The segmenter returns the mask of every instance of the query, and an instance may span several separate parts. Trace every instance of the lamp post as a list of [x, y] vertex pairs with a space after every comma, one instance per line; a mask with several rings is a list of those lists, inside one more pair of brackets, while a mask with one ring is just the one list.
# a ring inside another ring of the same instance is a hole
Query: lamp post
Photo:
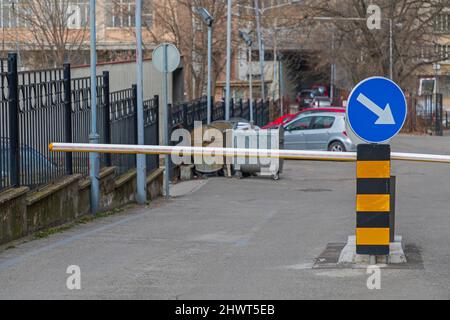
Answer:
[[244, 31], [240, 30], [239, 32], [240, 36], [244, 41], [248, 47], [248, 51], [249, 59], [248, 57], [249, 73], [249, 98], [250, 118], [250, 122], [252, 125], [254, 121], [253, 116], [253, 81], [252, 60], [252, 50], [253, 40], [251, 36], [247, 33]]
[[257, 29], [258, 41], [260, 66], [261, 80], [262, 84], [261, 85], [261, 96], [263, 104], [264, 104], [265, 100], [265, 76], [264, 69], [265, 53], [263, 47], [262, 33], [261, 26], [261, 12], [259, 8], [259, 0], [255, 0], [254, 4], [255, 4], [256, 23]]
[[[97, 62], [96, 47], [96, 0], [90, 0], [90, 58], [91, 100], [91, 131], [89, 137], [90, 144], [99, 144], [99, 135], [97, 131], [97, 90], [96, 67]], [[99, 209], [100, 193], [99, 189], [100, 167], [100, 158], [98, 153], [90, 153], [89, 163], [90, 165], [89, 172], [90, 170], [91, 190], [91, 211], [93, 214], [97, 213]]]
[[[136, 0], [135, 15], [136, 37], [137, 46], [136, 51], [136, 72], [137, 76], [136, 80], [137, 92], [137, 106], [136, 110], [137, 114], [137, 129], [138, 145], [145, 145], [144, 130], [144, 121], [143, 98], [143, 59], [142, 36], [142, 0]], [[146, 155], [137, 155], [136, 159], [137, 177], [137, 202], [142, 205], [147, 202], [146, 173]]]
[[230, 118], [230, 110], [231, 88], [231, 66], [232, 50], [231, 46], [232, 42], [232, 0], [228, 0], [227, 21], [227, 50], [226, 73], [226, 88], [225, 115], [225, 119], [227, 122]]
[[197, 8], [197, 12], [201, 17], [204, 22], [208, 28], [208, 64], [207, 97], [207, 123], [210, 124], [212, 119], [211, 120], [212, 114], [212, 57], [212, 29], [214, 21], [213, 17], [206, 8]]

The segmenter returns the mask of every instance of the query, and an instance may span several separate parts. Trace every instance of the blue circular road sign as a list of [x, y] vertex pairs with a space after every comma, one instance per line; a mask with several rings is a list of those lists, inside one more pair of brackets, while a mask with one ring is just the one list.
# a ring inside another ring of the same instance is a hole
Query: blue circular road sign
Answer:
[[372, 77], [361, 82], [354, 88], [349, 97], [347, 111], [347, 121], [354, 134], [359, 138], [369, 143], [380, 143], [388, 141], [400, 132], [406, 120], [407, 112], [407, 104], [405, 96], [401, 89], [396, 83], [389, 79], [382, 77]]

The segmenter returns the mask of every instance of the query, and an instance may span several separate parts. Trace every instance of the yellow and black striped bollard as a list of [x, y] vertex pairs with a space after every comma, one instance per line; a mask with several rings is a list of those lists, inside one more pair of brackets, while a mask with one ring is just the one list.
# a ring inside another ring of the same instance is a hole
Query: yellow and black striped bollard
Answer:
[[388, 255], [390, 252], [390, 200], [391, 150], [389, 145], [373, 144], [360, 144], [357, 150], [357, 197], [356, 204], [357, 218], [356, 241], [356, 254], [375, 256], [380, 255]]

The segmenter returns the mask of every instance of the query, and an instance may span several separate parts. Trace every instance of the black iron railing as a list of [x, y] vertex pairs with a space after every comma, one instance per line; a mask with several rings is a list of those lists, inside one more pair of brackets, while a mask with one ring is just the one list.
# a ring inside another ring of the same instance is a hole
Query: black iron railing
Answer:
[[443, 108], [443, 94], [434, 94], [432, 95], [427, 95], [408, 97], [408, 116], [405, 124], [404, 131], [411, 132], [422, 132], [442, 136], [444, 132], [444, 129], [447, 129], [449, 125], [449, 119], [447, 114]]
[[[0, 190], [10, 187], [28, 186], [33, 189], [52, 182], [66, 175], [77, 173], [89, 175], [89, 155], [84, 153], [53, 153], [49, 151], [48, 144], [56, 141], [65, 142], [88, 143], [91, 124], [91, 82], [90, 77], [71, 79], [70, 65], [66, 64], [63, 68], [55, 69], [17, 72], [17, 54], [10, 54], [7, 61], [0, 59], [0, 171], [1, 169]], [[133, 144], [137, 143], [136, 106], [136, 87], [116, 92], [109, 92], [109, 72], [104, 72], [101, 76], [97, 76], [97, 127], [101, 143]], [[149, 144], [158, 144], [159, 139], [158, 96], [144, 102], [145, 132], [145, 142]], [[135, 168], [135, 156], [101, 154], [101, 167], [116, 165], [120, 174]], [[147, 156], [147, 164], [149, 173], [159, 166], [158, 156]]]
[[8, 117], [9, 119], [8, 97], [9, 93], [8, 88], [8, 80], [7, 65], [8, 61], [5, 59], [0, 59], [0, 190], [1, 190], [11, 185], [10, 180], [10, 165], [9, 167], [10, 159], [9, 136], [9, 124]]
[[[190, 131], [194, 130], [194, 121], [200, 121], [206, 124], [207, 118], [207, 101], [206, 96], [202, 98], [194, 101], [177, 104], [171, 107], [170, 119], [169, 122], [172, 127], [172, 130], [182, 127]], [[253, 117], [255, 125], [260, 126], [266, 125], [269, 121], [269, 103], [255, 100], [253, 103]], [[250, 101], [240, 100], [236, 102], [232, 98], [230, 105], [230, 118], [241, 118], [246, 120], [250, 120]], [[225, 117], [225, 101], [220, 101], [213, 104], [212, 113], [212, 121], [223, 120]]]
[[[89, 155], [85, 153], [54, 153], [49, 151], [48, 144], [52, 142], [65, 142], [88, 143], [91, 124], [91, 77], [72, 78], [70, 64], [65, 64], [63, 68], [18, 72], [17, 67], [17, 54], [11, 53], [6, 60], [0, 59], [0, 190], [10, 187], [28, 186], [33, 189], [52, 182], [64, 176], [79, 173], [85, 175], [89, 175]], [[101, 144], [137, 144], [137, 86], [115, 92], [109, 91], [109, 73], [105, 72], [96, 79], [97, 98], [97, 126]], [[194, 121], [207, 122], [207, 101], [205, 97], [197, 100], [172, 106], [169, 114], [171, 130], [182, 127], [190, 131], [194, 130]], [[144, 102], [144, 121], [145, 145], [159, 145], [159, 97], [155, 97]], [[120, 175], [136, 167], [136, 155], [119, 155], [101, 154], [101, 166], [116, 166]], [[268, 103], [254, 101], [254, 120], [256, 125], [261, 126], [268, 122], [269, 114]], [[230, 115], [234, 118], [250, 118], [249, 101], [231, 101]], [[225, 103], [221, 101], [213, 104], [212, 121], [223, 120], [225, 113]], [[159, 167], [159, 156], [147, 156], [146, 161], [148, 174]]]

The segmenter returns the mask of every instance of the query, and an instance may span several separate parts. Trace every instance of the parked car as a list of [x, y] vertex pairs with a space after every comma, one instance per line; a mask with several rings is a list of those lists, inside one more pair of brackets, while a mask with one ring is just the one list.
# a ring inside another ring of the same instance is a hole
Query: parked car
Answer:
[[351, 141], [346, 132], [345, 117], [345, 113], [327, 112], [302, 115], [284, 125], [285, 131], [285, 148], [291, 150], [316, 150], [340, 152], [352, 151], [356, 151], [356, 145]]
[[[229, 121], [221, 120], [216, 121], [212, 123], [213, 126], [217, 126], [221, 128], [230, 127], [235, 130], [248, 130], [252, 128], [250, 121], [243, 118], [230, 118], [230, 120]], [[259, 127], [254, 125], [252, 129], [260, 129]]]
[[314, 108], [327, 108], [332, 106], [331, 99], [327, 97], [323, 96], [315, 96], [312, 102], [311, 103], [311, 107]]
[[311, 86], [311, 91], [312, 89], [316, 97], [317, 96], [321, 96], [328, 97], [330, 96], [329, 93], [328, 87], [325, 85], [319, 84], [315, 84]]
[[320, 108], [311, 108], [303, 110], [297, 113], [294, 118], [296, 118], [299, 116], [301, 116], [311, 114], [327, 112], [336, 113], [346, 113], [346, 109], [345, 108], [329, 107], [322, 107]]
[[280, 126], [285, 124], [291, 120], [297, 115], [295, 114], [288, 114], [280, 117], [273, 121], [262, 127], [262, 129], [274, 129], [279, 127]]
[[[21, 144], [19, 149], [20, 155], [21, 171], [21, 175], [29, 177], [33, 180], [33, 182], [38, 184], [46, 182], [46, 176], [52, 171], [57, 169], [57, 165], [48, 159], [41, 153], [35, 149], [27, 145]], [[2, 181], [6, 181], [9, 174], [10, 162], [10, 151], [9, 138], [0, 138], [0, 169]]]
[[314, 90], [309, 90], [303, 90], [297, 95], [297, 99], [296, 99], [298, 103], [300, 108], [307, 108], [311, 107], [311, 104], [315, 96], [315, 94]]
[[295, 114], [289, 114], [278, 118], [272, 122], [261, 128], [264, 129], [275, 129], [282, 125], [286, 124], [299, 116], [309, 114], [325, 112], [331, 112], [344, 113], [347, 111], [343, 108], [332, 107], [328, 108], [311, 108], [305, 109]]

